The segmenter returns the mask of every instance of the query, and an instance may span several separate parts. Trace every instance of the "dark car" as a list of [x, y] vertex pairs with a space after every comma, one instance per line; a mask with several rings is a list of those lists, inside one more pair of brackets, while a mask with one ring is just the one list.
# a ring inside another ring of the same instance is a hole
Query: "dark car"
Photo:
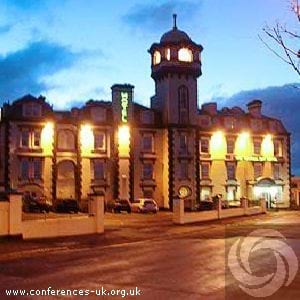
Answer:
[[51, 202], [50, 204], [45, 197], [41, 196], [37, 196], [35, 193], [25, 192], [23, 196], [23, 211], [26, 212], [36, 212], [40, 213], [45, 212], [49, 213], [52, 208]]
[[79, 206], [78, 202], [74, 199], [61, 199], [63, 200], [58, 200], [55, 207], [56, 212], [67, 213], [72, 213], [70, 212], [78, 213], [79, 211]]
[[114, 204], [114, 209], [113, 209], [115, 213], [121, 213], [121, 211], [125, 211], [129, 213], [131, 213], [131, 205], [129, 200], [123, 199], [121, 200], [116, 200]]

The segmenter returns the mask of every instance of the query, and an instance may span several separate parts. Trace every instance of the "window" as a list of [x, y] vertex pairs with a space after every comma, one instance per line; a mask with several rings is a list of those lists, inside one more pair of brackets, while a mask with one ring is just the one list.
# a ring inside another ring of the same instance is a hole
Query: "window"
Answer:
[[275, 163], [273, 166], [273, 175], [275, 180], [281, 179], [280, 178], [280, 164]]
[[22, 159], [21, 164], [21, 178], [22, 180], [26, 180], [29, 179], [29, 161], [26, 159]]
[[187, 48], [181, 48], [178, 52], [178, 57], [179, 61], [188, 62], [192, 62], [193, 60], [193, 54], [191, 50]]
[[31, 130], [33, 129], [23, 129], [21, 132], [21, 137], [20, 146], [26, 148], [39, 148], [41, 145], [41, 130], [37, 129]]
[[42, 159], [40, 158], [22, 158], [20, 164], [20, 176], [22, 180], [35, 179], [42, 179]]
[[235, 180], [235, 173], [236, 167], [234, 163], [227, 163], [227, 179], [230, 180]]
[[42, 163], [41, 159], [34, 159], [33, 162], [33, 175], [34, 179], [41, 179], [42, 177]]
[[40, 117], [41, 115], [41, 105], [36, 103], [25, 103], [27, 104], [23, 104], [23, 116], [28, 117]]
[[164, 51], [166, 51], [165, 54], [167, 60], [170, 61], [171, 56], [170, 53], [170, 51], [171, 53], [170, 48], [168, 48]]
[[93, 175], [94, 179], [95, 180], [101, 180], [105, 178], [104, 173], [104, 161], [96, 159], [96, 161], [95, 159], [93, 163], [94, 177]]
[[188, 173], [189, 166], [188, 162], [184, 161], [183, 160], [180, 164], [179, 173], [179, 178], [182, 179], [188, 179], [189, 177], [189, 173], [188, 175], [189, 171]]
[[179, 114], [179, 122], [180, 124], [184, 124], [188, 123], [189, 119], [189, 103], [188, 88], [185, 86], [180, 86], [178, 90], [178, 96]]
[[236, 187], [234, 186], [228, 186], [227, 189], [227, 199], [228, 201], [232, 201], [236, 199]]
[[225, 124], [225, 128], [228, 129], [233, 129], [234, 127], [234, 119], [229, 117], [226, 117], [224, 122]]
[[180, 134], [179, 139], [179, 149], [180, 153], [187, 153], [188, 151], [188, 139], [187, 135], [183, 134]]
[[29, 138], [30, 134], [28, 130], [23, 130], [21, 133], [21, 147], [29, 147]]
[[105, 133], [101, 132], [97, 132], [97, 130], [94, 134], [94, 148], [96, 149], [105, 150]]
[[202, 163], [201, 166], [201, 178], [204, 179], [208, 179], [209, 177], [209, 163]]
[[39, 130], [34, 130], [33, 135], [33, 146], [36, 147], [40, 147], [41, 145], [41, 131]]
[[159, 51], [157, 49], [154, 53], [153, 58], [153, 64], [155, 65], [160, 63], [161, 61], [161, 55]]
[[207, 138], [201, 138], [200, 143], [200, 152], [203, 153], [209, 153], [209, 139]]
[[58, 149], [61, 150], [74, 150], [75, 148], [75, 138], [74, 133], [70, 130], [60, 130], [58, 133]]
[[282, 149], [282, 141], [280, 140], [275, 140], [274, 143], [274, 155], [277, 157], [282, 157], [283, 153], [281, 152], [283, 152]]
[[201, 201], [206, 201], [210, 200], [211, 194], [211, 188], [209, 187], [203, 187], [201, 188], [200, 197]]
[[151, 163], [144, 163], [143, 166], [143, 179], [147, 179], [149, 180], [153, 179], [153, 164]]
[[145, 189], [143, 192], [143, 197], [147, 199], [153, 199], [153, 190], [151, 189]]
[[145, 152], [153, 152], [153, 135], [152, 135], [146, 134], [148, 135], [144, 135], [142, 139], [142, 150]]
[[253, 143], [254, 150], [254, 154], [259, 155], [261, 154], [261, 141], [259, 140], [254, 140]]
[[233, 154], [234, 152], [235, 145], [235, 141], [232, 137], [231, 139], [227, 139], [227, 153], [229, 154]]
[[255, 179], [262, 176], [263, 167], [262, 163], [254, 163], [254, 177]]

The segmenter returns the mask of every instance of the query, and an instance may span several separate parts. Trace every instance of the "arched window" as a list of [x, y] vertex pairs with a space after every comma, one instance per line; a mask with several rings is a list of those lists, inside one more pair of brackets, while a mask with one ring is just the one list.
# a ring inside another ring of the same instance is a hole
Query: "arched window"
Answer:
[[185, 124], [189, 122], [189, 101], [188, 88], [185, 86], [180, 86], [178, 90], [178, 97], [179, 115], [179, 123], [181, 124]]
[[161, 56], [160, 52], [156, 50], [154, 53], [153, 58], [153, 64], [155, 65], [160, 63], [161, 61]]
[[58, 149], [61, 150], [74, 150], [75, 148], [75, 138], [74, 133], [70, 130], [62, 130], [58, 132]]
[[188, 62], [192, 62], [193, 60], [193, 54], [191, 50], [187, 48], [181, 48], [178, 52], [178, 57], [179, 61]]
[[167, 60], [170, 61], [171, 55], [170, 51], [171, 53], [170, 48], [166, 48], [168, 49], [165, 49], [165, 55]]

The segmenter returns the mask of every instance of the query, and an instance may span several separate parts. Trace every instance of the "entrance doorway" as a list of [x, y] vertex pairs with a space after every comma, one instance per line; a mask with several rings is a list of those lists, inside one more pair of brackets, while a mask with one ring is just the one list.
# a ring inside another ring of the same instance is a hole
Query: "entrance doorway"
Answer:
[[277, 202], [281, 200], [282, 194], [282, 187], [278, 185], [277, 186], [273, 179], [266, 178], [265, 179], [261, 179], [254, 187], [254, 195], [255, 199], [259, 199], [263, 198], [266, 200], [266, 204], [268, 209], [275, 208], [277, 208]]

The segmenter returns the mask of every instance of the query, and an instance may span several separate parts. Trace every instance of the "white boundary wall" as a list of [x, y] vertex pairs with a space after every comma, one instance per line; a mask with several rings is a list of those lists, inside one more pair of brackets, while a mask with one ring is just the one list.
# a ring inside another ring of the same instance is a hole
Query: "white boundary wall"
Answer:
[[261, 213], [266, 213], [266, 204], [265, 200], [261, 200], [261, 206], [248, 207], [248, 201], [243, 198], [241, 207], [234, 208], [230, 208], [222, 209], [221, 202], [222, 201], [218, 201], [217, 209], [208, 211], [186, 212], [184, 210], [184, 199], [174, 199], [173, 202], [173, 223], [178, 224], [184, 224], [200, 222], [221, 219], [233, 217], [252, 215], [263, 214]]
[[8, 236], [21, 235], [24, 239], [43, 238], [89, 234], [98, 233], [104, 233], [104, 200], [103, 196], [92, 196], [89, 215], [77, 216], [69, 216], [50, 219], [26, 220], [22, 221], [22, 195], [18, 194], [9, 194], [9, 201], [4, 202], [0, 202], [0, 236]]

